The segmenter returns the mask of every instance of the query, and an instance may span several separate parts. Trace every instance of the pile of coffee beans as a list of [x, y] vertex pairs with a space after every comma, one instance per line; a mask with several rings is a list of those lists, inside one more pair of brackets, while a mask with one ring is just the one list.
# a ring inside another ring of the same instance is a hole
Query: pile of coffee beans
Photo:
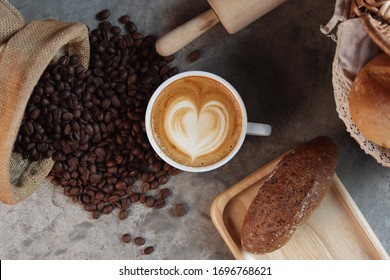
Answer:
[[169, 176], [177, 175], [179, 171], [166, 163], [154, 152], [146, 136], [144, 117], [148, 101], [155, 90], [162, 82], [179, 72], [176, 67], [170, 67], [169, 63], [173, 61], [173, 56], [163, 57], [157, 54], [154, 47], [156, 39], [152, 34], [145, 36], [137, 30], [135, 23], [126, 15], [119, 18], [122, 28], [107, 20], [111, 14], [109, 10], [103, 10], [96, 16], [100, 22], [98, 28], [90, 31], [91, 56], [89, 69], [81, 68], [78, 56], [64, 56], [55, 64], [48, 67], [41, 77], [29, 101], [14, 149], [30, 160], [39, 160], [50, 157], [56, 162], [50, 174], [53, 184], [62, 187], [65, 195], [71, 197], [74, 202], [78, 202], [96, 219], [102, 214], [111, 214], [115, 208], [119, 209], [119, 219], [128, 218], [128, 208], [134, 203], [139, 202], [150, 208], [163, 208], [170, 189], [166, 188], [155, 190], [167, 183]]
[[50, 65], [41, 77], [29, 100], [16, 142], [14, 148], [15, 151], [20, 153], [26, 158], [36, 161], [58, 155], [53, 155], [56, 151], [60, 152], [63, 150], [65, 154], [69, 154], [78, 148], [83, 144], [80, 133], [84, 131], [85, 127], [82, 117], [83, 106], [80, 102], [85, 85], [84, 76], [90, 75], [90, 73], [84, 73], [85, 69], [78, 65], [79, 60], [77, 56], [65, 56], [60, 58], [56, 65]]

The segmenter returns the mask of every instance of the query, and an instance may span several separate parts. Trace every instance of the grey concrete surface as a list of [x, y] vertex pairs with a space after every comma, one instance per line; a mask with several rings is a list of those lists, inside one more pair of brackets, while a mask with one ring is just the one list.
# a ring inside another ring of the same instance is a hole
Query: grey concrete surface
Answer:
[[[390, 253], [390, 171], [364, 153], [346, 131], [344, 124], [337, 116], [331, 80], [331, 67], [336, 44], [319, 31], [319, 26], [326, 23], [333, 13], [334, 1], [290, 0], [237, 34], [229, 35], [219, 24], [190, 45], [179, 51], [173, 64], [181, 70], [204, 70], [216, 73], [230, 81], [241, 94], [246, 104], [250, 121], [270, 123], [273, 127], [273, 134], [269, 137], [248, 137], [236, 157], [222, 168], [202, 174], [183, 173], [171, 179], [167, 185], [173, 192], [166, 207], [160, 210], [151, 210], [139, 205], [130, 207], [130, 218], [120, 222], [115, 214], [92, 220], [90, 215], [63, 195], [61, 191], [48, 183], [44, 184], [27, 200], [15, 206], [0, 205], [0, 259], [233, 259], [232, 255], [212, 223], [209, 212], [212, 201], [220, 193], [283, 152], [318, 135], [328, 135], [337, 143], [339, 154], [337, 173], [386, 250]], [[208, 9], [207, 1], [175, 0], [93, 0], [89, 1], [69, 0], [10, 0], [21, 12], [27, 21], [51, 17], [66, 21], [81, 21], [92, 27], [96, 26], [95, 13], [104, 8], [111, 8], [113, 20], [124, 14], [129, 14], [141, 32], [159, 36], [196, 15]], [[147, 243], [156, 247], [154, 254], [145, 256], [139, 247], [129, 244], [125, 245], [120, 240], [121, 235], [128, 232], [133, 236], [141, 235], [146, 237]], [[176, 202], [185, 202], [189, 212], [181, 218], [173, 217], [169, 210]], [[186, 55], [197, 48], [203, 54], [197, 62], [190, 63], [185, 60]]]

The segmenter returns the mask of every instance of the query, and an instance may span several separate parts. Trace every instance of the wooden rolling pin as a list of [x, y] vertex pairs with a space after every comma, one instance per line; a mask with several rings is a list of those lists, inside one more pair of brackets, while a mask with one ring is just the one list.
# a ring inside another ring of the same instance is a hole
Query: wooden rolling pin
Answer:
[[259, 18], [283, 3], [288, 0], [208, 0], [209, 3], [212, 9], [209, 10], [180, 26], [158, 39], [156, 43], [156, 49], [159, 54], [163, 56], [168, 56], [174, 53], [198, 37], [220, 21], [228, 33], [232, 34], [236, 33]]

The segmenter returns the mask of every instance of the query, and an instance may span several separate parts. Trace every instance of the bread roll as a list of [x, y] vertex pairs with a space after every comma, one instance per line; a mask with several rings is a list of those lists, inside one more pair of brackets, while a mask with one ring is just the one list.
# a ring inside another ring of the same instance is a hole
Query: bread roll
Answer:
[[349, 107], [352, 119], [355, 124], [362, 134], [369, 140], [383, 147], [390, 148], [390, 57], [384, 54], [374, 58], [360, 70], [352, 85], [349, 97]]
[[245, 217], [241, 232], [241, 243], [243, 248], [250, 253], [259, 254], [271, 252], [281, 247], [291, 238], [297, 227], [305, 222], [319, 205], [332, 183], [336, 166], [337, 154], [336, 146], [330, 138], [322, 136], [314, 139], [305, 144], [299, 146], [284, 156], [259, 190], [248, 210]]

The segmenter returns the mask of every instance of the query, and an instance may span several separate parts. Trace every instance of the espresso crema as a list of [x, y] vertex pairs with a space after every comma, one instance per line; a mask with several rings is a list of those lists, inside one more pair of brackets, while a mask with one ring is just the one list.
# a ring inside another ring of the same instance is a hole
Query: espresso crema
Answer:
[[243, 124], [241, 108], [238, 102], [232, 93], [224, 85], [210, 78], [201, 76], [192, 76], [188, 77], [184, 77], [173, 82], [164, 89], [157, 98], [152, 108], [151, 119], [151, 125], [153, 133], [153, 137], [163, 152], [171, 159], [183, 165], [196, 167], [207, 166], [219, 161], [225, 157], [234, 149], [241, 135]]

